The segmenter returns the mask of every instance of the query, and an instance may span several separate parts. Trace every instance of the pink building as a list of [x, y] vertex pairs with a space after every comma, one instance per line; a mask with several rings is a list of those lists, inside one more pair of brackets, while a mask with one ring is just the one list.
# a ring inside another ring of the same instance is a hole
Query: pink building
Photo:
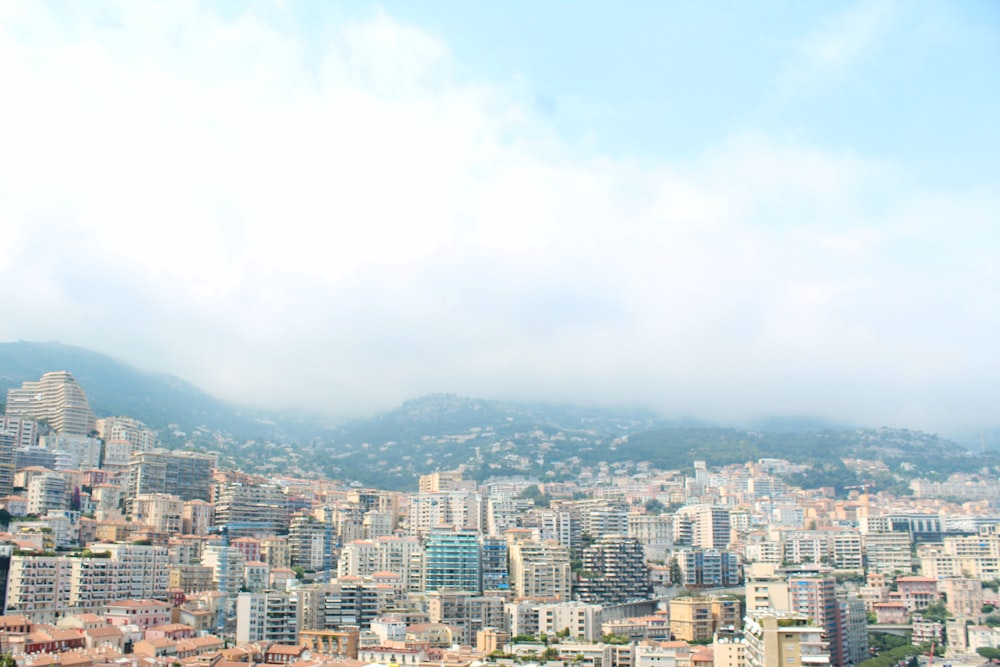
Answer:
[[141, 600], [128, 599], [109, 603], [107, 607], [108, 611], [106, 616], [108, 623], [116, 627], [127, 625], [135, 625], [144, 631], [152, 627], [166, 624], [170, 622], [171, 608], [169, 604], [161, 601], [145, 599]]
[[919, 611], [940, 600], [937, 579], [929, 577], [910, 576], [896, 578], [898, 598], [906, 607], [909, 612]]

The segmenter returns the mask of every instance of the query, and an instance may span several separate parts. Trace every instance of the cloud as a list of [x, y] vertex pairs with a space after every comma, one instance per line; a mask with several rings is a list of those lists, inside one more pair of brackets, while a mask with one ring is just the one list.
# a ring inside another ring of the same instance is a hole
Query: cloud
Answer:
[[898, 12], [893, 3], [887, 0], [878, 0], [871, 2], [857, 2], [842, 12], [826, 20], [820, 28], [795, 43], [791, 59], [782, 73], [781, 84], [787, 94], [818, 89], [836, 82], [874, 52], [891, 27]]
[[[342, 416], [380, 409], [427, 391], [649, 405], [667, 412], [737, 418], [763, 413], [807, 413], [866, 422], [941, 427], [983, 418], [1000, 359], [989, 336], [997, 331], [996, 219], [1000, 204], [991, 192], [925, 191], [911, 182], [904, 166], [845, 150], [837, 152], [748, 132], [718, 140], [694, 160], [641, 162], [568, 145], [520, 83], [462, 78], [446, 42], [382, 13], [320, 33], [317, 53], [303, 46], [304, 38], [250, 11], [226, 19], [195, 3], [150, 6], [124, 4], [0, 8], [0, 82], [9, 100], [0, 110], [0, 214], [7, 242], [0, 246], [0, 276], [6, 285], [0, 334], [5, 338], [58, 339], [111, 353], [146, 368], [175, 373], [229, 399], [270, 407], [296, 406]], [[864, 50], [865, 37], [816, 48], [816, 64], [835, 72]], [[843, 29], [870, 36], [880, 18], [854, 17]]]

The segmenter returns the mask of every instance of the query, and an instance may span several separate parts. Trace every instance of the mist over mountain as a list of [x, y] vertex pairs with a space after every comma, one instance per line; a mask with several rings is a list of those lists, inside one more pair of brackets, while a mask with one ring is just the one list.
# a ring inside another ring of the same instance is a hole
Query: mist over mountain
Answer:
[[163, 429], [169, 424], [177, 424], [184, 430], [203, 425], [210, 428], [242, 434], [260, 431], [256, 415], [244, 412], [208, 394], [188, 382], [172, 375], [145, 372], [104, 354], [56, 342], [17, 342], [0, 343], [0, 391], [5, 400], [8, 388], [18, 387], [25, 381], [39, 379], [46, 371], [69, 370], [86, 392], [91, 407], [97, 416], [126, 415], [134, 417], [157, 429]]
[[858, 428], [805, 417], [766, 416], [744, 424], [719, 424], [693, 418], [666, 419], [643, 407], [619, 408], [492, 400], [441, 393], [415, 398], [379, 415], [330, 424], [317, 417], [293, 416], [242, 409], [215, 398], [176, 376], [145, 372], [103, 354], [63, 344], [20, 341], [0, 344], [0, 392], [52, 370], [70, 370], [83, 387], [97, 416], [120, 414], [133, 416], [160, 430], [166, 446], [191, 446], [220, 451], [226, 464], [250, 470], [327, 476], [396, 488], [411, 488], [419, 475], [437, 469], [463, 467], [472, 478], [512, 475], [564, 478], [598, 462], [648, 462], [661, 468], [689, 468], [696, 459], [717, 465], [778, 456], [809, 464], [843, 486], [860, 478], [844, 471], [841, 458], [882, 460], [892, 471], [904, 465], [913, 474], [975, 469], [980, 442], [964, 442], [965, 448], [939, 436], [898, 428]]

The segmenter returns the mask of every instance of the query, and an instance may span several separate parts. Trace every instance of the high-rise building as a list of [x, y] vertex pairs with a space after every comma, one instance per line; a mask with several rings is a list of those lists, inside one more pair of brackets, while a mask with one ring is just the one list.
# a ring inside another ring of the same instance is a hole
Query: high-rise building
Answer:
[[133, 499], [132, 510], [132, 517], [134, 521], [167, 533], [177, 533], [181, 532], [184, 503], [176, 496], [169, 494], [151, 493], [138, 495]]
[[96, 425], [98, 434], [104, 442], [104, 453], [102, 463], [102, 468], [114, 472], [127, 470], [133, 454], [139, 452], [148, 451], [156, 447], [156, 434], [143, 423], [130, 417], [110, 417], [97, 420]]
[[650, 582], [649, 571], [641, 544], [636, 539], [621, 535], [607, 535], [582, 551], [582, 568], [585, 573], [576, 584], [574, 595], [583, 602], [594, 604], [613, 604], [647, 598], [650, 592]]
[[482, 571], [480, 545], [477, 533], [469, 531], [433, 531], [428, 535], [424, 552], [424, 587], [426, 591], [457, 590], [477, 593], [482, 591]]
[[45, 423], [57, 433], [61, 435], [69, 434], [88, 435], [95, 430], [95, 418], [83, 389], [68, 371], [57, 371], [44, 374], [39, 381], [25, 381], [20, 388], [8, 389], [5, 416], [25, 418]]
[[183, 501], [199, 499], [207, 501], [211, 500], [211, 488], [212, 472], [216, 465], [216, 456], [192, 452], [156, 449], [148, 451], [134, 453], [129, 463], [126, 500], [126, 512], [131, 515], [131, 502], [137, 495], [147, 493], [169, 493], [177, 496]]
[[201, 562], [203, 566], [212, 568], [214, 588], [230, 596], [236, 596], [240, 591], [243, 584], [243, 577], [245, 565], [243, 554], [236, 548], [221, 544], [206, 545], [203, 551]]
[[511, 545], [510, 553], [511, 587], [515, 597], [523, 599], [541, 599], [555, 601], [569, 601], [571, 594], [572, 573], [569, 549], [555, 541], [538, 542], [532, 541], [520, 541]]
[[28, 513], [40, 516], [46, 514], [50, 511], [64, 509], [68, 507], [67, 481], [63, 474], [51, 472], [33, 476], [28, 486]]
[[433, 530], [448, 528], [456, 530], [473, 530], [478, 531], [483, 524], [483, 503], [481, 495], [473, 490], [453, 490], [439, 492], [419, 493], [411, 498], [408, 514], [408, 527], [410, 534], [422, 536]]
[[40, 435], [39, 424], [35, 421], [30, 419], [10, 416], [0, 416], [0, 433], [4, 433], [9, 434], [12, 439], [13, 449], [37, 447]]
[[846, 665], [848, 661], [847, 656], [846, 619], [837, 596], [836, 581], [833, 577], [789, 577], [788, 589], [791, 611], [803, 614], [824, 630], [824, 637], [828, 643], [831, 665]]
[[267, 591], [260, 593], [240, 593], [236, 601], [237, 620], [236, 641], [241, 643], [254, 642], [272, 642], [281, 644], [296, 645], [299, 639], [300, 621], [302, 614], [300, 598], [296, 593]]
[[867, 615], [864, 601], [858, 597], [844, 593], [838, 595], [839, 603], [841, 607], [841, 614], [844, 620], [845, 657], [847, 665], [857, 665], [866, 660], [870, 657], [869, 653]]
[[8, 496], [12, 493], [15, 468], [15, 451], [20, 440], [17, 432], [14, 428], [8, 429], [3, 428], [3, 423], [0, 423], [0, 497]]
[[291, 519], [288, 540], [291, 564], [300, 566], [306, 569], [316, 571], [323, 571], [332, 569], [333, 531], [332, 523], [318, 521], [313, 515], [297, 515]]
[[502, 538], [485, 536], [481, 539], [482, 547], [482, 583], [484, 591], [507, 591], [510, 587], [509, 579], [508, 550], [507, 542]]
[[679, 544], [683, 544], [708, 549], [726, 549], [729, 544], [731, 532], [731, 525], [729, 511], [723, 507], [708, 505], [689, 505], [679, 509], [674, 518], [674, 541]]
[[677, 550], [674, 555], [681, 577], [680, 584], [693, 587], [726, 587], [739, 585], [741, 578], [741, 569], [739, 556], [733, 552], [713, 549], [697, 550]]
[[231, 482], [220, 486], [215, 504], [214, 526], [230, 525], [230, 538], [233, 538], [234, 523], [256, 524], [255, 533], [287, 534], [289, 527], [289, 513], [288, 498], [279, 486], [268, 484], [246, 484], [238, 482]]

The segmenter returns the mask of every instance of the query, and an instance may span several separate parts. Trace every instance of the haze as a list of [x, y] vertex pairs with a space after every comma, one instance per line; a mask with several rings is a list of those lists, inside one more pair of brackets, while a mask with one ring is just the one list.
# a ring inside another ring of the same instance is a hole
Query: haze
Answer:
[[1000, 15], [994, 3], [381, 3], [275, 3], [5, 3], [0, 6], [0, 302], [0, 338], [60, 341], [99, 350], [146, 369], [176, 374], [225, 399], [272, 408], [297, 407], [337, 416], [366, 414], [427, 392], [444, 391], [485, 397], [648, 405], [665, 413], [725, 420], [764, 414], [804, 414], [862, 424], [949, 430], [994, 425], [1000, 386], [1000, 166]]

